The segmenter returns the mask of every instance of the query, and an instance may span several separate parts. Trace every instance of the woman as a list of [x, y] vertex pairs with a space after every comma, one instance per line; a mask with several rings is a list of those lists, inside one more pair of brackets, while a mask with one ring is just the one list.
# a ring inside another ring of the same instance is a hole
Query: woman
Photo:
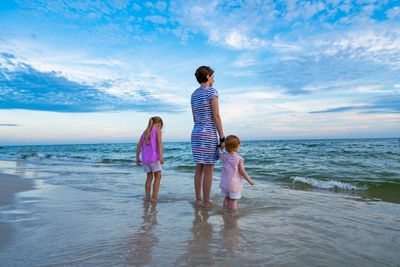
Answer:
[[[218, 142], [218, 135], [221, 145], [221, 149], [225, 147], [225, 142], [219, 110], [218, 103], [218, 94], [216, 89], [212, 88], [214, 81], [214, 72], [209, 66], [201, 66], [196, 71], [195, 75], [200, 87], [194, 91], [191, 97], [191, 102], [194, 126], [191, 137], [191, 142], [193, 158], [196, 163], [196, 172], [194, 178], [194, 183], [197, 203], [206, 205], [210, 204], [210, 194], [211, 190], [213, 169], [216, 162], [215, 158]], [[203, 199], [201, 192], [203, 187]]]

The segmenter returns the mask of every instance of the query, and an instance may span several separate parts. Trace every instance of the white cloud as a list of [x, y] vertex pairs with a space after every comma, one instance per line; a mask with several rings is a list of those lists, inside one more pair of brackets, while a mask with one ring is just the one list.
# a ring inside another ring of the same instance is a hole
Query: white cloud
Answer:
[[135, 2], [132, 6], [132, 8], [136, 11], [140, 11], [141, 10], [141, 6], [136, 3]]
[[224, 42], [229, 46], [235, 49], [252, 49], [261, 48], [265, 46], [266, 42], [257, 38], [249, 38], [245, 33], [240, 31], [236, 29], [234, 29], [227, 33], [227, 34], [224, 39]]
[[163, 1], [159, 1], [154, 5], [155, 7], [155, 8], [161, 11], [165, 11], [165, 10], [167, 7], [167, 3]]
[[374, 29], [370, 27], [370, 29], [354, 31], [345, 33], [332, 35], [327, 38], [323, 37], [326, 41], [320, 41], [319, 44], [314, 51], [322, 51], [328, 55], [346, 54], [351, 58], [361, 58], [392, 66], [394, 68], [400, 68], [400, 31], [393, 29], [387, 29], [383, 31], [378, 27]]
[[49, 46], [43, 51], [43, 46], [32, 42], [28, 46], [25, 41], [17, 40], [8, 40], [7, 43], [0, 41], [0, 52], [6, 52], [16, 57], [7, 59], [13, 63], [8, 65], [5, 58], [0, 55], [0, 63], [2, 67], [6, 67], [9, 71], [13, 71], [18, 63], [24, 63], [41, 72], [57, 72], [68, 80], [87, 85], [123, 99], [135, 101], [145, 101], [149, 96], [153, 99], [157, 99], [164, 103], [168, 103], [177, 107], [181, 106], [186, 101], [185, 96], [179, 93], [183, 89], [177, 85], [172, 84], [168, 79], [158, 74], [156, 70], [152, 70], [148, 65], [150, 63], [139, 59], [134, 64], [130, 59], [114, 58], [110, 54], [105, 57], [93, 57], [81, 51], [61, 50], [62, 49], [52, 50]]
[[129, 0], [110, 0], [109, 3], [109, 4], [118, 9], [123, 9], [127, 7], [129, 3]]
[[225, 38], [224, 38], [227, 45], [232, 47], [233, 48], [237, 49], [241, 49], [249, 47], [249, 41], [246, 35], [243, 34], [236, 30], [233, 30], [229, 32]]
[[358, 92], [364, 94], [372, 93], [383, 94], [393, 93], [395, 91], [391, 90], [386, 90], [381, 88], [377, 86], [370, 86], [360, 85], [353, 89], [353, 91]]
[[148, 21], [150, 21], [157, 24], [166, 24], [168, 22], [167, 18], [166, 18], [162, 16], [157, 15], [154, 15], [150, 16], [146, 16], [144, 19]]
[[[281, 53], [294, 52], [298, 52], [303, 50], [303, 48], [299, 45], [296, 43], [286, 43], [282, 41], [281, 41], [277, 38], [276, 37], [274, 41], [270, 43], [270, 47], [274, 48], [277, 52]], [[290, 56], [285, 55], [284, 57], [289, 58]]]
[[256, 60], [251, 54], [247, 53], [243, 54], [241, 54], [232, 64], [232, 66], [242, 68], [240, 67], [245, 67], [254, 65], [256, 61]]
[[388, 17], [388, 18], [393, 19], [400, 16], [400, 7], [397, 6], [393, 8], [388, 10], [386, 13]]

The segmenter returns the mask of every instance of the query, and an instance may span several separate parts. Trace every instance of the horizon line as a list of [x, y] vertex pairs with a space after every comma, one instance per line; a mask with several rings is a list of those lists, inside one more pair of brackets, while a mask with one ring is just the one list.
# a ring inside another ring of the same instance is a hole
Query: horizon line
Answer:
[[[248, 142], [269, 141], [313, 141], [336, 140], [371, 140], [376, 139], [374, 140], [381, 139], [396, 139], [400, 142], [400, 136], [398, 137], [357, 137], [335, 138], [305, 138], [301, 139], [297, 138], [277, 139], [242, 139], [241, 142]], [[123, 144], [136, 144], [139, 142], [100, 142], [96, 143], [52, 143], [44, 144], [46, 143], [30, 144], [8, 144], [0, 145], [0, 149], [5, 147], [18, 146], [51, 146], [74, 145], [100, 145]], [[185, 141], [163, 141], [163, 143], [191, 143], [190, 139]]]

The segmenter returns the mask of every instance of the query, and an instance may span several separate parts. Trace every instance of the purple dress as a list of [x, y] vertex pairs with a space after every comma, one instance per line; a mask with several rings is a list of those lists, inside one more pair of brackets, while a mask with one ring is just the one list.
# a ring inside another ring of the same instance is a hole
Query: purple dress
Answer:
[[149, 145], [146, 144], [144, 134], [145, 136], [145, 132], [143, 132], [142, 137], [142, 163], [145, 164], [149, 164], [160, 160], [160, 154], [158, 149], [157, 138], [157, 127], [153, 127], [149, 139]]

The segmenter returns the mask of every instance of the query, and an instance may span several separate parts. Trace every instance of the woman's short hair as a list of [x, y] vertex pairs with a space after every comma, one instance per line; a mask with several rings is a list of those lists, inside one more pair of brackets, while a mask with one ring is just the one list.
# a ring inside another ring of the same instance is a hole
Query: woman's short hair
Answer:
[[240, 140], [237, 136], [233, 135], [230, 135], [226, 137], [225, 142], [225, 148], [227, 152], [233, 152], [237, 151], [238, 148], [240, 144]]
[[199, 84], [203, 83], [208, 81], [208, 80], [207, 76], [211, 76], [214, 72], [209, 66], [201, 66], [196, 70], [195, 75], [197, 80]]

